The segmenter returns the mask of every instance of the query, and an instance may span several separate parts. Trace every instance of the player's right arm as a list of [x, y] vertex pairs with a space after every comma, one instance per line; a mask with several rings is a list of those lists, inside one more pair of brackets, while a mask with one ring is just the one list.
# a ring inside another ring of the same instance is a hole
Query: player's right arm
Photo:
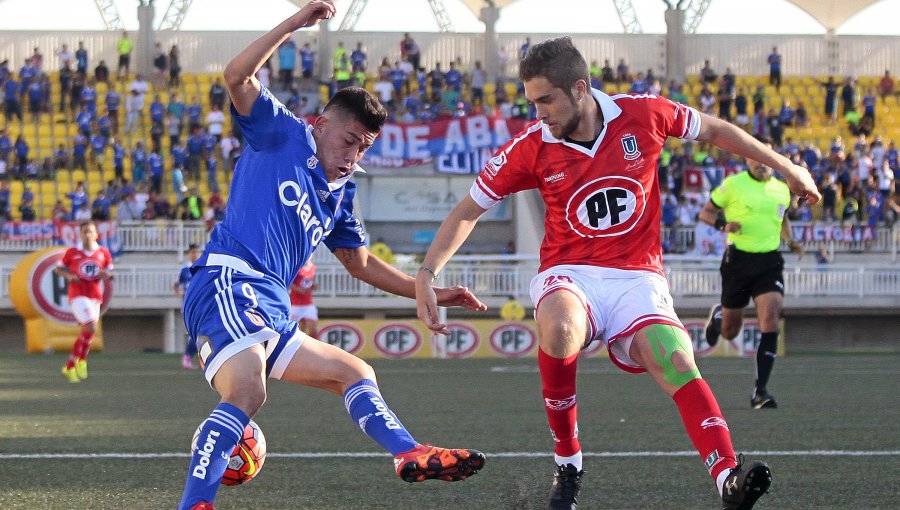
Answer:
[[225, 81], [235, 109], [240, 115], [249, 115], [253, 105], [261, 90], [261, 86], [255, 75], [276, 49], [298, 29], [316, 25], [321, 20], [328, 19], [334, 16], [336, 12], [333, 0], [312, 0], [292, 16], [264, 35], [256, 40], [229, 62], [223, 73]]
[[437, 297], [432, 284], [434, 278], [469, 236], [476, 225], [478, 220], [486, 210], [475, 202], [471, 195], [466, 195], [454, 208], [442, 223], [423, 260], [422, 267], [417, 273], [415, 282], [417, 315], [432, 331], [443, 334], [450, 334], [446, 324], [438, 322], [438, 312]]

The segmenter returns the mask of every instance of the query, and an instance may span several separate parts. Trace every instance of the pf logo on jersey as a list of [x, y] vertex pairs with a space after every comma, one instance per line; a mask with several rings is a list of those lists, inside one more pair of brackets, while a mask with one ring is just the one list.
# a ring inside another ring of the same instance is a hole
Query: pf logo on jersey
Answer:
[[82, 279], [89, 280], [95, 280], [99, 278], [100, 268], [96, 261], [92, 259], [84, 259], [79, 265], [77, 269], [77, 276]]
[[624, 234], [633, 229], [644, 213], [646, 202], [644, 191], [640, 183], [632, 178], [617, 176], [599, 178], [584, 185], [572, 195], [566, 207], [566, 219], [571, 228], [580, 236], [590, 238], [616, 236]]

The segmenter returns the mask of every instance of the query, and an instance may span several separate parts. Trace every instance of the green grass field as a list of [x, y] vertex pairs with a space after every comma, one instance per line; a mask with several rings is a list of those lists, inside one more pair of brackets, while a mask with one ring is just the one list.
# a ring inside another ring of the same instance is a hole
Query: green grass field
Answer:
[[[259, 476], [244, 487], [223, 487], [216, 502], [219, 509], [529, 509], [542, 507], [552, 474], [552, 444], [541, 403], [535, 360], [413, 360], [373, 362], [385, 397], [418, 441], [482, 449], [489, 457], [484, 471], [468, 481], [451, 484], [433, 481], [412, 485], [397, 479], [390, 458], [356, 428], [335, 395], [272, 381], [268, 403], [255, 418], [267, 436], [269, 456]], [[0, 356], [0, 458], [5, 469], [0, 485], [0, 509], [172, 509], [179, 499], [187, 466], [187, 453], [193, 431], [218, 400], [199, 373], [181, 370], [177, 356], [96, 354], [91, 358], [90, 379], [77, 385], [67, 383], [58, 372], [63, 356]], [[781, 406], [778, 410], [752, 411], [747, 404], [754, 371], [751, 360], [707, 359], [700, 364], [729, 422], [736, 450], [768, 461], [774, 473], [773, 491], [756, 505], [761, 509], [897, 509], [900, 496], [897, 480], [900, 475], [900, 354], [795, 355], [779, 358], [770, 388]], [[579, 362], [580, 437], [587, 456], [580, 509], [718, 509], [718, 496], [684, 432], [674, 404], [645, 376], [624, 374], [604, 358]]]

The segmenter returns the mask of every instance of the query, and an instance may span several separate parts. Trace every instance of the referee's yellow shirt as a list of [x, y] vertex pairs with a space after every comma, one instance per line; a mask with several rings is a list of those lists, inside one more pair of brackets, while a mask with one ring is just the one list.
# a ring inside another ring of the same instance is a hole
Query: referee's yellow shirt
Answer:
[[780, 247], [780, 234], [785, 213], [790, 203], [790, 191], [786, 184], [773, 177], [764, 183], [754, 179], [747, 170], [725, 179], [720, 186], [712, 191], [711, 198], [713, 203], [724, 211], [726, 221], [741, 223], [741, 231], [728, 234], [728, 244], [734, 244], [739, 251], [761, 253], [775, 251]]

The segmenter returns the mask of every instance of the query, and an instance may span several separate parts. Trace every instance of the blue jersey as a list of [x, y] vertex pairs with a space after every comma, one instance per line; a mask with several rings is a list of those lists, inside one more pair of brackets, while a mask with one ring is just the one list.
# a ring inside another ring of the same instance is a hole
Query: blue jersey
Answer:
[[247, 145], [235, 169], [224, 221], [214, 228], [204, 253], [195, 266], [229, 265], [221, 261], [238, 259], [237, 266], [248, 266], [241, 271], [273, 279], [284, 290], [321, 242], [333, 251], [338, 248], [356, 248], [365, 245], [366, 237], [360, 222], [353, 216], [352, 205], [357, 186], [347, 177], [329, 184], [315, 154], [315, 144], [311, 131], [264, 87], [247, 116], [241, 116], [232, 108], [232, 114], [244, 134]]
[[191, 268], [190, 264], [185, 266], [180, 269], [179, 277], [177, 283], [178, 287], [185, 291], [188, 289], [192, 275]]

